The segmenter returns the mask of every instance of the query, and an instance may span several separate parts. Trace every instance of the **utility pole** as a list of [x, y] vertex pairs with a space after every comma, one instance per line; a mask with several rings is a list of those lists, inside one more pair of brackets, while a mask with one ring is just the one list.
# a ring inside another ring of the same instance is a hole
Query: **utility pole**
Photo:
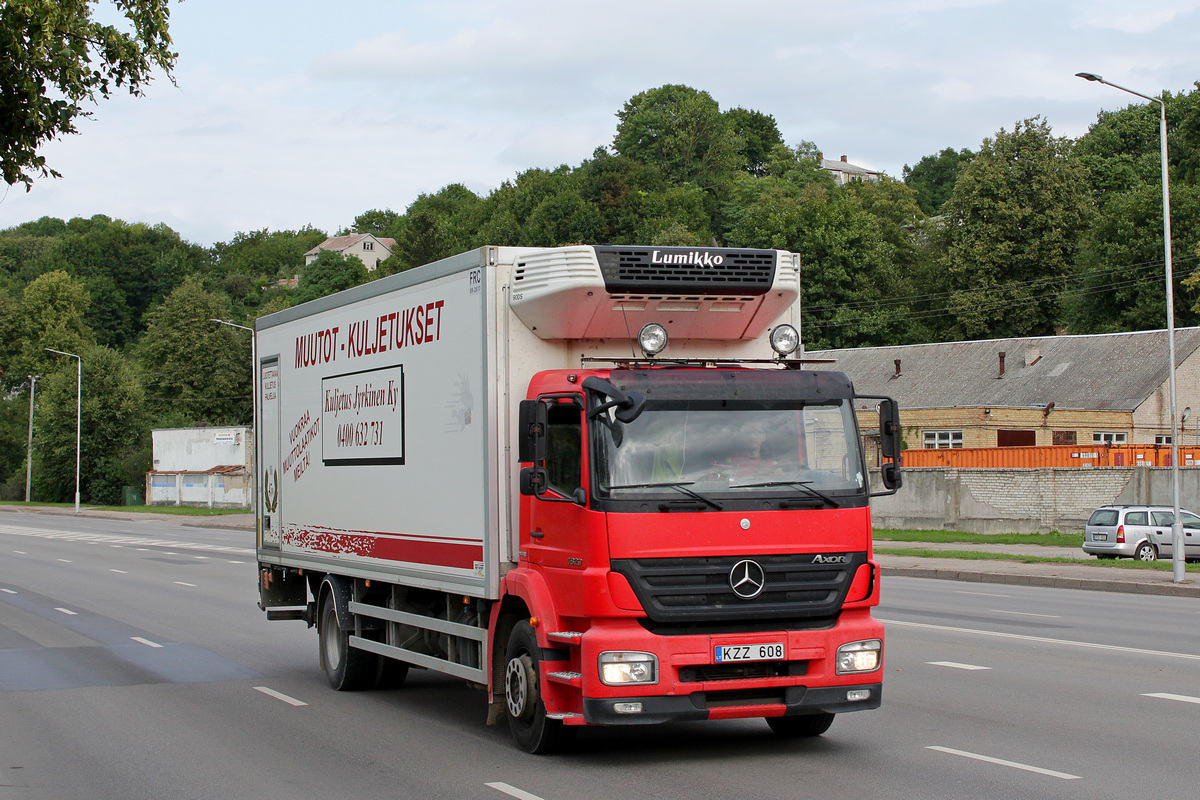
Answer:
[[31, 498], [32, 451], [33, 419], [35, 389], [37, 380], [39, 376], [31, 375], [30, 397], [29, 416], [27, 451], [27, 471], [25, 487], [25, 502], [30, 502]]

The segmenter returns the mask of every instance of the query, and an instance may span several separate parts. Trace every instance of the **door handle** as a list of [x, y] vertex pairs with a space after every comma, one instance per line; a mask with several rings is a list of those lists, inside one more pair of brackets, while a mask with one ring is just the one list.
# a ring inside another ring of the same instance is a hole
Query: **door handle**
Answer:
[[544, 537], [544, 532], [540, 531], [530, 531], [530, 537], [539, 539]]

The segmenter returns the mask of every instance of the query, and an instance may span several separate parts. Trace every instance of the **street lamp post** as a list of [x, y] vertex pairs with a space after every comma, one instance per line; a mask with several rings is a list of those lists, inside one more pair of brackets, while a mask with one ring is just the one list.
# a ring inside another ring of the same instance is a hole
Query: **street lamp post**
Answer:
[[79, 355], [69, 353], [49, 348], [43, 348], [48, 352], [71, 357], [77, 359], [77, 416], [76, 449], [75, 492], [75, 513], [78, 514], [80, 510], [80, 449], [81, 427], [81, 389], [82, 361]]
[[40, 376], [34, 375], [30, 375], [31, 384], [30, 389], [30, 402], [27, 447], [27, 470], [25, 490], [25, 502], [30, 502], [31, 498], [32, 452], [33, 419], [36, 382]]
[[[251, 337], [251, 354], [252, 360], [251, 375], [252, 391], [257, 399], [258, 383], [256, 348], [256, 334], [253, 328], [210, 317], [210, 321], [249, 332]], [[255, 408], [252, 418], [252, 428], [254, 440], [254, 464], [251, 470], [252, 480], [252, 492], [256, 509], [258, 501], [258, 485], [257, 466], [261, 459], [259, 438], [258, 434], [259, 426], [257, 415], [257, 402], [254, 403]]]
[[1168, 378], [1170, 401], [1170, 421], [1172, 461], [1171, 465], [1173, 508], [1172, 542], [1173, 582], [1178, 583], [1185, 581], [1185, 559], [1182, 523], [1180, 513], [1180, 492], [1177, 401], [1175, 368], [1174, 321], [1174, 299], [1168, 163], [1168, 144], [1165, 100], [1138, 92], [1105, 80], [1097, 74], [1080, 72], [1075, 75], [1089, 81], [1101, 83], [1158, 104], [1160, 108], [1160, 148], [1163, 213], [1163, 221], [1167, 319]]

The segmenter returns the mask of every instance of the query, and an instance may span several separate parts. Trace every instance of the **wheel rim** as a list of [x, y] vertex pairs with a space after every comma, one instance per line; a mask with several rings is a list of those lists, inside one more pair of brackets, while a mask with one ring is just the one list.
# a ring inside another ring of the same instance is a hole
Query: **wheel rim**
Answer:
[[532, 660], [528, 654], [521, 654], [520, 656], [509, 661], [506, 672], [506, 701], [509, 714], [515, 719], [528, 719], [533, 704], [531, 688]]
[[1139, 551], [1138, 555], [1140, 560], [1145, 561], [1152, 561], [1156, 560], [1154, 551], [1151, 547], [1144, 545]]
[[322, 633], [326, 666], [331, 671], [335, 671], [339, 668], [341, 659], [340, 634], [335, 611], [329, 603], [323, 616]]

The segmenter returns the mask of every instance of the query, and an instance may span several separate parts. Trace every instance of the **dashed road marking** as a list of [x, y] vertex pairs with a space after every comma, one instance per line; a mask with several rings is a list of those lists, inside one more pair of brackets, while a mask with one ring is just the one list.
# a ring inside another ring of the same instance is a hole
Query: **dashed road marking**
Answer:
[[125, 571], [116, 569], [110, 569], [109, 571], [114, 573], [121, 574], [129, 574]]
[[[135, 546], [139, 552], [149, 552], [148, 547], [168, 547], [176, 549], [211, 552], [224, 554], [251, 555], [254, 549], [199, 542], [178, 541], [143, 537], [36, 528], [24, 526], [0, 525], [0, 534], [88, 543], [109, 544], [113, 546]], [[22, 551], [12, 551], [21, 555], [27, 555]], [[176, 555], [179, 553], [168, 553], [168, 555]]]
[[990, 667], [947, 661], [926, 662], [931, 665], [971, 671], [982, 670], [990, 670]]
[[538, 796], [512, 786], [503, 782], [490, 782], [485, 785], [498, 791], [520, 800], [543, 800]]
[[1008, 614], [1032, 617], [1056, 619], [1061, 619], [1061, 616], [1057, 615], [1053, 615], [1033, 613], [992, 609], [990, 613]]
[[254, 689], [266, 695], [282, 701], [291, 705], [299, 707], [309, 705], [304, 702], [264, 686], [255, 686]]
[[1081, 779], [1081, 776], [1056, 771], [1020, 763], [940, 746], [929, 746], [927, 749], [993, 764], [1012, 768], [1067, 780]]
[[60, 607], [56, 607], [55, 610], [68, 615], [73, 616], [78, 613], [72, 610]]
[[1200, 697], [1196, 697], [1167, 693], [1146, 693], [1141, 696], [1195, 704], [1200, 704]]
[[179, 581], [175, 581], [174, 584], [183, 586], [195, 588], [197, 586], [196, 584]]
[[162, 648], [165, 646], [142, 637], [131, 637], [132, 640], [144, 645], [148, 646], [152, 648]]

